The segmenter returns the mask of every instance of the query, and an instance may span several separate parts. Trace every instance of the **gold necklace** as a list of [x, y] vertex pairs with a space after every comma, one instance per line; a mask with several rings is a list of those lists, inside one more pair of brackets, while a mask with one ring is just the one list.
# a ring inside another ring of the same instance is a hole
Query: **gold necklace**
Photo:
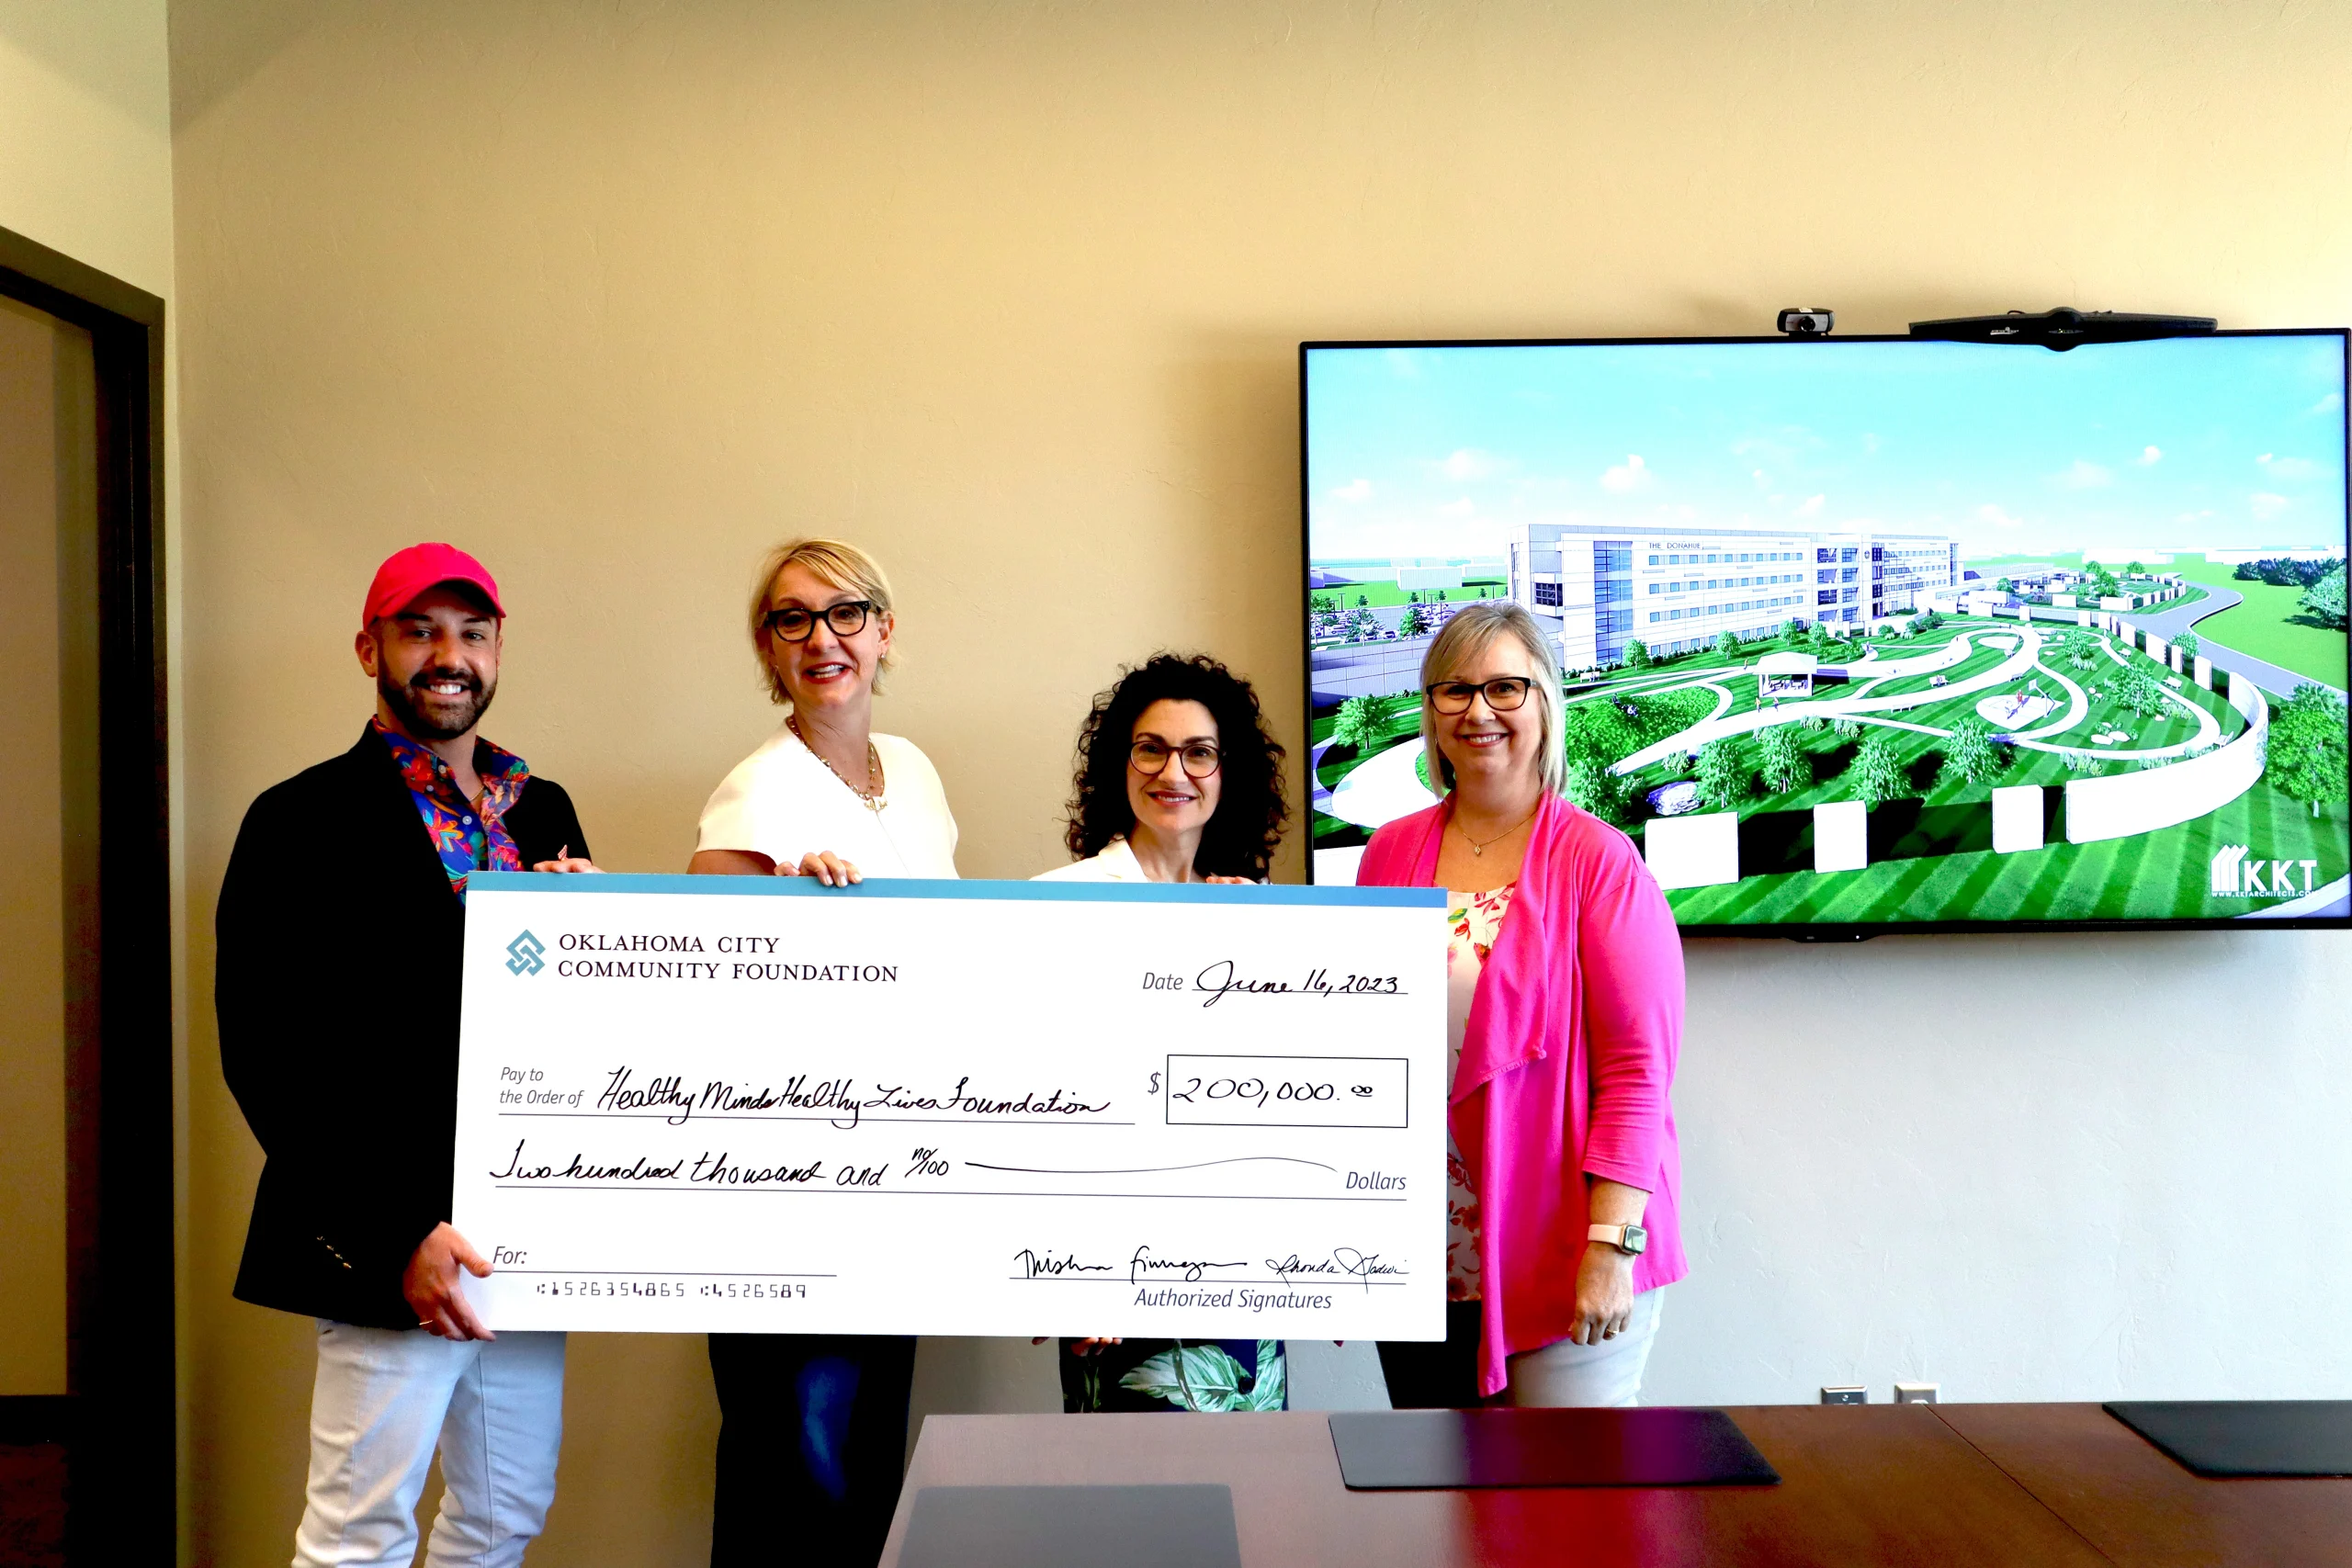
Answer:
[[789, 714], [786, 725], [801, 744], [857, 797], [867, 809], [878, 815], [886, 807], [885, 787], [881, 775], [877, 751], [869, 739], [867, 747], [869, 769], [868, 773], [869, 788], [863, 789], [852, 783], [827, 759], [808, 743], [797, 722], [797, 714]]
[[1531, 822], [1535, 811], [1532, 810], [1528, 815], [1511, 827], [1484, 841], [1472, 840], [1465, 830], [1462, 829], [1457, 818], [1452, 824], [1470, 848], [1475, 857], [1482, 857], [1485, 848], [1512, 835]]

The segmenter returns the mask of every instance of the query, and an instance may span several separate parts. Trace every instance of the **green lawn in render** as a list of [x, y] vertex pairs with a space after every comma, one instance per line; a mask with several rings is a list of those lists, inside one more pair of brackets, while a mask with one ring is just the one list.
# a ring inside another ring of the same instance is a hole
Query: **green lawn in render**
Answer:
[[2347, 633], [2300, 622], [2293, 617], [2306, 615], [2299, 602], [2304, 590], [2229, 579], [2215, 572], [2207, 580], [2214, 586], [2232, 590], [2245, 595], [2245, 604], [2200, 620], [2190, 629], [2203, 641], [2207, 639], [2343, 690], [2346, 685]]
[[[1845, 688], [1828, 687], [1826, 694], [1872, 698], [1909, 694], [1932, 691], [1936, 676], [1942, 676], [1948, 685], [1983, 674], [2016, 656], [2017, 646], [2013, 636], [2007, 647], [1987, 646], [1981, 636], [1973, 640], [1970, 657], [1945, 670], [1913, 675], [1881, 679], [1872, 683], [1868, 679], [1869, 665], [1853, 666], [1855, 680]], [[1933, 645], [1924, 642], [1915, 649], [1907, 643], [1898, 645], [1903, 657], [1933, 650]], [[1977, 694], [1981, 696], [1995, 694], [1988, 692]], [[1896, 716], [1907, 716], [1907, 709]]]
[[[2079, 846], [2061, 843], [2018, 855], [1991, 853], [1986, 803], [1995, 785], [2050, 784], [2141, 766], [2110, 752], [2166, 746], [2193, 739], [2198, 727], [2173, 704], [2143, 718], [2107, 696], [2120, 668], [2108, 655], [2080, 671], [2043, 649], [2051, 667], [2086, 689], [2099, 687], [2080, 724], [2046, 739], [2078, 751], [2088, 764], [2052, 752], [2014, 748], [2003, 775], [1980, 785], [1941, 780], [1942, 738], [1891, 724], [1861, 724], [1861, 734], [1887, 737], [1919, 797], [1882, 809], [1922, 815], [1892, 858], [1856, 873], [1821, 874], [1803, 870], [1754, 874], [1733, 886], [1679, 890], [1668, 896], [1683, 925], [2230, 917], [2267, 902], [2208, 898], [2207, 863], [2222, 844], [2243, 844], [2262, 859], [2320, 861], [2319, 882], [2344, 875], [2347, 836], [2342, 805], [2312, 818], [2309, 809], [2260, 784], [2236, 803], [2196, 822], [2129, 840]], [[1644, 671], [1620, 671], [1572, 690], [1568, 702], [1619, 699], [1686, 685], [1710, 682], [1734, 694], [1733, 713], [1752, 707], [1756, 682], [1710, 649]], [[1805, 789], [1740, 802], [1740, 814], [1803, 813], [1815, 805], [1850, 797], [1844, 774], [1860, 743], [1828, 728], [1797, 731], [1815, 774]], [[1976, 703], [2039, 678], [2045, 693], [2064, 701], [2047, 674], [2033, 671], [1996, 689], [1936, 699], [1883, 717], [1946, 729], [1975, 713]], [[1870, 644], [1889, 659], [1931, 651], [1960, 633], [2018, 632], [2018, 623], [1954, 616], [1939, 632]], [[2220, 696], [2185, 682], [2175, 694], [2216, 717], [2224, 741], [2244, 732], [2244, 719]], [[1310, 829], [1317, 842], [1361, 842], [1364, 831], [1317, 811]], [[1636, 782], [1644, 791], [1690, 775], [1680, 754], [1639, 772]], [[1338, 747], [1318, 772], [1318, 783], [1334, 784], [1363, 759]], [[1781, 865], [1809, 863], [1811, 832], [1801, 818], [1779, 819], [1801, 832]], [[2008, 656], [2005, 650], [1979, 649], [1950, 675], [1956, 680]], [[2111, 725], [2132, 738], [2120, 748], [2096, 748], [2089, 738]], [[1758, 759], [1753, 736], [1736, 740], [1752, 771]], [[1740, 665], [1779, 645], [1770, 641], [1743, 648]], [[1855, 685], [1822, 688], [1825, 701], [1853, 696]], [[1329, 736], [1329, 715], [1317, 717], [1314, 734]], [[1843, 663], [1844, 649], [1830, 649], [1826, 661]], [[1770, 842], [1781, 828], [1756, 824]]]
[[2316, 860], [2315, 886], [2345, 875], [2351, 832], [2344, 803], [2331, 805], [2314, 818], [2309, 807], [2259, 784], [2235, 802], [2195, 821], [2149, 834], [2078, 845], [2060, 842], [2031, 852], [2000, 854], [1985, 850], [1880, 863], [1857, 872], [1825, 874], [1800, 871], [1749, 877], [1734, 885], [1672, 891], [1667, 896], [1679, 923], [1688, 926], [1804, 923], [1868, 924], [1916, 921], [2230, 918], [2265, 908], [2272, 900], [2211, 897], [2210, 860], [2224, 845], [2245, 845], [2263, 860]]
[[[1416, 602], [1436, 604], [1436, 591], [1419, 591], [1419, 601], [1391, 580], [1342, 584], [1311, 591], [1312, 597], [1330, 597], [1343, 611], [1357, 608], [1359, 596], [1367, 602], [1363, 607], [1379, 608], [1401, 605]], [[1467, 580], [1463, 588], [1444, 590], [1446, 603], [1458, 604], [1475, 602], [1483, 597], [1508, 598], [1507, 584], [1498, 580]]]

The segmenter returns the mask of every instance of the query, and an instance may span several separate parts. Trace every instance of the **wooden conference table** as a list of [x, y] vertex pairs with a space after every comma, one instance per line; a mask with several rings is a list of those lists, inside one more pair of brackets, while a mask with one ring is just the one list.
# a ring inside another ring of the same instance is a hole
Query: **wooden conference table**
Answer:
[[896, 1568], [913, 1496], [925, 1486], [1217, 1483], [1231, 1488], [1243, 1568], [1363, 1568], [1389, 1564], [1928, 1564], [1931, 1567], [2352, 1563], [2352, 1480], [2207, 1480], [2192, 1474], [2094, 1404], [1738, 1407], [1728, 1413], [1783, 1478], [1774, 1487], [1577, 1488], [1440, 1492], [1349, 1492], [1343, 1484], [1324, 1414], [937, 1416], [925, 1421], [882, 1563]]

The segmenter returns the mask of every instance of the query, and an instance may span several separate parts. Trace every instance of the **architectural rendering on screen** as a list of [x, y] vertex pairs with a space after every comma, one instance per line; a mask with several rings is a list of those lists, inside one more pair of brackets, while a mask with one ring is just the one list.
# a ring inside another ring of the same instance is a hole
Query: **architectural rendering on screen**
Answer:
[[2283, 333], [2048, 350], [1906, 342], [1317, 347], [1307, 349], [1306, 482], [1315, 878], [1347, 883], [1372, 829], [1432, 801], [1417, 728], [1419, 660], [1436, 629], [1468, 602], [1506, 597], [1531, 610], [1563, 661], [1570, 798], [1632, 834], [1685, 926], [1874, 925], [1899, 922], [2219, 919], [2347, 912], [2345, 338]]

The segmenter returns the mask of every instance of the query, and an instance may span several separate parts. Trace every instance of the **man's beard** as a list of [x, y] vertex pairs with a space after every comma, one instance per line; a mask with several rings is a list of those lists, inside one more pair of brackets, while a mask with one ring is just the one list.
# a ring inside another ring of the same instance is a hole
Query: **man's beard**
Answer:
[[[496, 694], [494, 682], [485, 686], [471, 671], [461, 670], [430, 670], [418, 673], [407, 686], [398, 683], [388, 671], [379, 670], [379, 694], [410, 737], [431, 742], [456, 739], [475, 728]], [[458, 699], [434, 698], [421, 689], [431, 682], [453, 680], [465, 682], [469, 690]], [[428, 700], [436, 703], [444, 717], [435, 717], [424, 705]]]

